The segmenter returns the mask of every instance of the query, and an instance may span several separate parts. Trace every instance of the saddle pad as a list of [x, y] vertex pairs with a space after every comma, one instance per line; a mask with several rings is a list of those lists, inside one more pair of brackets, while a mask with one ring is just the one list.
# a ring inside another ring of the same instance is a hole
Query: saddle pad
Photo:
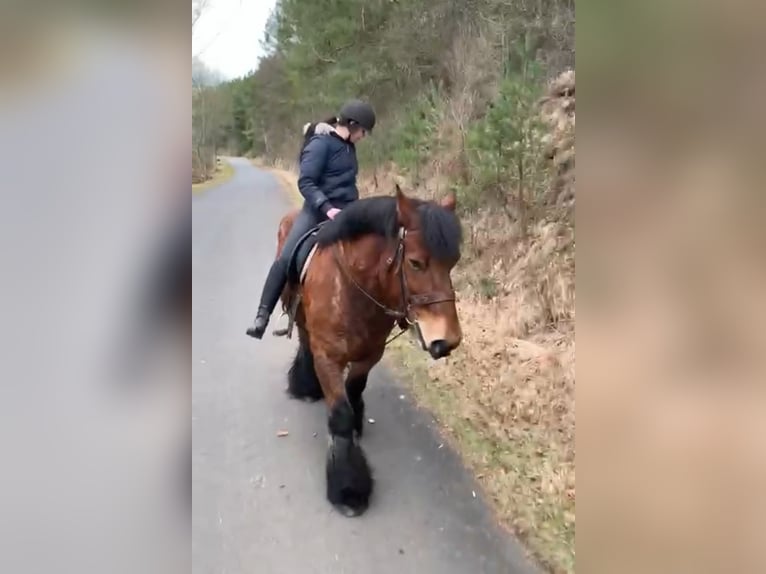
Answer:
[[302, 284], [304, 283], [307, 272], [312, 261], [313, 257], [317, 250], [318, 245], [314, 244], [311, 249], [307, 257], [306, 258], [305, 262], [300, 270], [300, 279], [299, 283]]

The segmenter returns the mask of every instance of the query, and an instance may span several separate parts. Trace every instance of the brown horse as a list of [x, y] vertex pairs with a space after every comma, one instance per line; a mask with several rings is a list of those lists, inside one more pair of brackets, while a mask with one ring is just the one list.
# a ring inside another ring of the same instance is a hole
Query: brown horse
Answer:
[[[327, 463], [327, 497], [336, 508], [349, 517], [365, 512], [372, 490], [373, 480], [364, 454], [357, 441], [363, 432], [364, 406], [362, 396], [370, 370], [381, 360], [389, 336], [396, 324], [414, 327], [423, 348], [435, 359], [445, 357], [460, 344], [462, 333], [457, 315], [450, 273], [460, 257], [461, 229], [455, 210], [455, 198], [451, 195], [440, 203], [407, 198], [397, 185], [395, 197], [376, 197], [359, 200], [346, 208], [333, 220], [321, 226], [317, 235], [317, 247], [301, 285], [290, 284], [281, 297], [285, 309], [289, 309], [296, 296], [301, 296], [294, 315], [299, 335], [299, 348], [288, 376], [288, 391], [293, 397], [315, 400], [324, 397], [329, 411], [330, 444]], [[296, 215], [292, 213], [283, 218], [279, 228], [278, 254]]]

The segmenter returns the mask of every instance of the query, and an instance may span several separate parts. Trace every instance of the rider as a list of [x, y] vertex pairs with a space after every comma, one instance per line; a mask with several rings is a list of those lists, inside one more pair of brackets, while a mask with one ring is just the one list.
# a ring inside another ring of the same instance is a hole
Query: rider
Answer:
[[[298, 186], [304, 200], [302, 209], [296, 218], [283, 246], [280, 256], [273, 263], [265, 283], [255, 321], [247, 331], [248, 335], [258, 339], [263, 337], [270, 317], [280, 297], [287, 280], [288, 260], [298, 240], [306, 233], [323, 221], [334, 219], [341, 209], [359, 198], [356, 182], [358, 168], [355, 145], [374, 129], [376, 118], [375, 113], [370, 104], [359, 100], [350, 100], [342, 107], [334, 125], [324, 121], [313, 126], [314, 134], [305, 145], [301, 153]], [[306, 131], [308, 126], [304, 126], [304, 135]]]

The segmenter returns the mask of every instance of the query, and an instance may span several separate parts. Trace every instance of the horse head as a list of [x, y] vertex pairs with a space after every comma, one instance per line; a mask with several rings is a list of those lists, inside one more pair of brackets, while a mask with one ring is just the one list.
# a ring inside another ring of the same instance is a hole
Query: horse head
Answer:
[[454, 195], [449, 195], [440, 202], [426, 202], [407, 197], [397, 184], [396, 189], [396, 201], [400, 243], [399, 261], [400, 269], [400, 286], [408, 320], [415, 326], [423, 348], [435, 359], [446, 357], [461, 343], [462, 332], [456, 308], [451, 272], [460, 258], [461, 228], [455, 212], [456, 200]]

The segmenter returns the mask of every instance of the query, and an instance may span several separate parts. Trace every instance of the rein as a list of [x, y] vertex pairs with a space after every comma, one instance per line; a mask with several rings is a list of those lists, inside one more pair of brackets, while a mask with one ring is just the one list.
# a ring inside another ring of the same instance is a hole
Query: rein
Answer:
[[[387, 263], [390, 268], [393, 264], [397, 266], [401, 290], [401, 310], [392, 309], [379, 301], [359, 284], [353, 277], [342, 260], [337, 243], [333, 245], [332, 252], [338, 266], [343, 274], [356, 289], [386, 314], [397, 320], [401, 331], [386, 341], [385, 345], [387, 345], [408, 330], [409, 326], [417, 326], [416, 321], [410, 318], [412, 306], [429, 306], [437, 303], [455, 301], [454, 290], [449, 293], [432, 293], [420, 295], [410, 295], [404, 272], [404, 240], [406, 236], [406, 230], [400, 226], [395, 256], [388, 259]], [[421, 341], [423, 336], [419, 334]]]
[[346, 278], [351, 282], [356, 289], [360, 292], [369, 300], [379, 308], [386, 314], [398, 320], [407, 319], [407, 313], [405, 312], [394, 310], [381, 303], [373, 296], [364, 289], [351, 275], [346, 267], [343, 263], [340, 256], [337, 244], [334, 244], [332, 250], [336, 262]]

